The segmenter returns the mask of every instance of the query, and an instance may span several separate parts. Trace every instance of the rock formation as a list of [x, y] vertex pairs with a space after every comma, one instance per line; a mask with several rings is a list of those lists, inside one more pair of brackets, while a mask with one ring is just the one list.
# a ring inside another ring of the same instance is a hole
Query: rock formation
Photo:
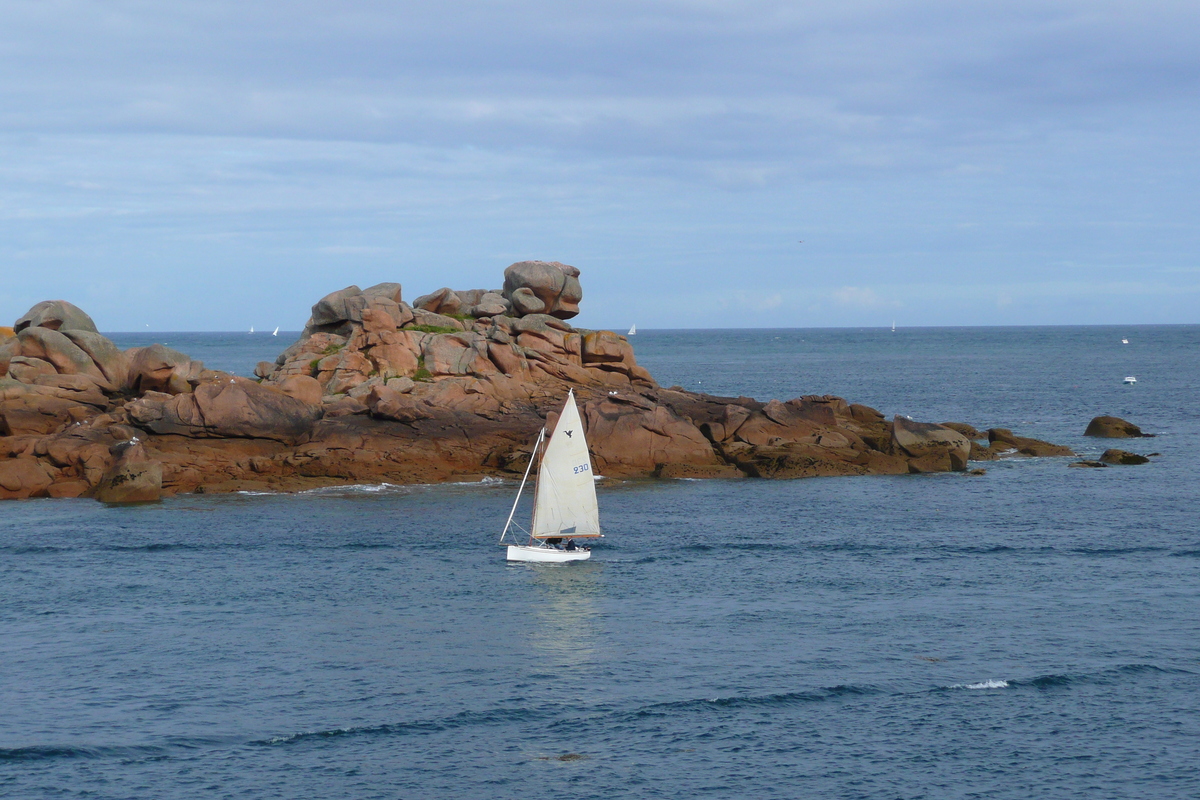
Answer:
[[15, 322], [12, 335], [0, 338], [0, 498], [92, 496], [107, 502], [140, 502], [183, 491], [282, 490], [365, 482], [422, 483], [494, 475], [520, 476], [538, 430], [555, 416], [569, 386], [576, 390], [598, 474], [614, 477], [795, 477], [965, 471], [969, 460], [1070, 454], [1069, 449], [995, 429], [981, 433], [970, 425], [917, 423], [834, 397], [810, 395], [783, 402], [712, 396], [659, 386], [637, 362], [628, 339], [612, 331], [575, 329], [566, 321], [577, 315], [582, 293], [577, 269], [560, 263], [530, 261], [509, 266], [501, 290], [443, 288], [406, 303], [399, 282], [346, 288], [319, 299], [301, 337], [274, 361], [257, 364], [254, 380], [205, 369], [204, 364], [159, 344], [122, 351], [100, 333], [87, 315], [63, 300], [40, 303]]
[[1152, 437], [1154, 434], [1146, 434], [1136, 425], [1118, 417], [1112, 416], [1097, 416], [1090, 421], [1085, 431], [1084, 436], [1103, 438], [1133, 438]]
[[1119, 449], [1108, 449], [1099, 457], [1099, 462], [1104, 464], [1121, 465], [1137, 465], [1149, 463], [1150, 459], [1148, 457]]

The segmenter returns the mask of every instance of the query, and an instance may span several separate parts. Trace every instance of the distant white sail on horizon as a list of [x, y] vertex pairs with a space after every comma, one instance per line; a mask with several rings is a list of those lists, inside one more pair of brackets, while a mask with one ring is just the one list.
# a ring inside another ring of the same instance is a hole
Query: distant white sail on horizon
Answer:
[[273, 336], [277, 336], [280, 328], [277, 326], [272, 333]]
[[636, 324], [633, 324], [629, 330], [627, 335], [636, 335]]
[[558, 537], [562, 536], [580, 538], [600, 536], [598, 507], [591, 463], [582, 423], [573, 393], [570, 392], [557, 424], [544, 452], [538, 473], [533, 522], [531, 533], [534, 538]]
[[253, 326], [251, 326], [249, 332], [251, 334], [253, 334], [255, 331]]

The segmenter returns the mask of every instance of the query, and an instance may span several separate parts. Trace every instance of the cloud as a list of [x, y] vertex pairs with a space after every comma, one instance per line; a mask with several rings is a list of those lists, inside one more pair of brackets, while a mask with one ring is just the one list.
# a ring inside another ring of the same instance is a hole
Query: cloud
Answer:
[[[263, 297], [285, 280], [305, 306], [339, 284], [342, 270], [359, 282], [461, 270], [429, 282], [486, 282], [517, 253], [570, 261], [583, 268], [588, 295], [630, 306], [648, 290], [667, 298], [696, 283], [755, 299], [777, 324], [802, 324], [800, 297], [822, 296], [835, 310], [827, 325], [909, 302], [904, 286], [971, 287], [976, 302], [987, 303], [986, 287], [1054, 282], [1085, 286], [1099, 271], [1152, 270], [1169, 286], [1185, 287], [1196, 251], [1194, 142], [1200, 126], [1200, 52], [1194, 46], [1200, 7], [1162, 0], [1131, 6], [1111, 0], [1020, 0], [1000, 5], [927, 0], [791, 4], [780, 0], [620, 0], [567, 4], [545, 0], [467, 0], [447, 6], [390, 0], [265, 2], [44, 0], [5, 3], [0, 21], [0, 260], [22, 261], [20, 296], [50, 296], [53, 287], [99, 271], [175, 290], [163, 269], [184, 273], [196, 295], [218, 297], [232, 279]], [[1146, 292], [1130, 302], [1144, 318], [1197, 322], [1195, 312]], [[1073, 320], [1103, 319], [1111, 310], [1096, 293], [1082, 292]], [[187, 326], [222, 326], [210, 310]]]

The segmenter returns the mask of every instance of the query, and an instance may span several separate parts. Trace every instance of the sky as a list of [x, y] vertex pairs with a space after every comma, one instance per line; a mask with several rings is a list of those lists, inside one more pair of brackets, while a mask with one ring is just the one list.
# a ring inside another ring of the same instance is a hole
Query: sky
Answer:
[[581, 327], [704, 328], [1200, 323], [1200, 3], [1051, 0], [873, 2], [459, 0], [450, 4], [385, 1], [0, 0], [0, 324], [9, 324], [40, 299], [68, 299], [92, 315], [101, 331], [300, 329], [317, 299], [344, 286], [399, 281], [407, 301], [440, 288], [499, 288], [506, 265], [525, 259], [559, 260], [582, 270]]

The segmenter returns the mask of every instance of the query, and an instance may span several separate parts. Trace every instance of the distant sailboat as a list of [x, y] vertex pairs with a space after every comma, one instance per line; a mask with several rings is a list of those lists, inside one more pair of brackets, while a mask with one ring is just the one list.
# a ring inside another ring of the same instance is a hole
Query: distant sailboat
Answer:
[[253, 326], [252, 325], [249, 331], [250, 334], [253, 334], [255, 331]]
[[896, 327], [894, 319], [891, 327], [891, 331], [894, 333], [896, 331]]
[[272, 333], [273, 336], [277, 336], [279, 331], [279, 327], [277, 326]]
[[629, 330], [627, 335], [636, 335], [636, 324], [633, 324]]
[[[590, 559], [591, 549], [574, 546], [573, 539], [601, 537], [595, 486], [588, 449], [581, 420], [572, 390], [568, 395], [557, 424], [547, 444], [545, 427], [541, 430], [499, 542], [507, 547], [507, 561], [558, 563]], [[513, 528], [522, 528], [514, 520], [520, 498], [539, 450], [544, 443], [535, 485], [533, 514], [528, 540], [523, 544], [505, 540]]]

